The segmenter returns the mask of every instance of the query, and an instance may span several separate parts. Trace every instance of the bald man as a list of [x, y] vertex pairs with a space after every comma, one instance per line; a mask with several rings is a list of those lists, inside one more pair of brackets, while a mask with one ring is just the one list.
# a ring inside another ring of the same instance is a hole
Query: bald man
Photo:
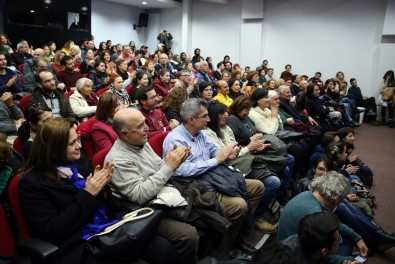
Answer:
[[34, 50], [33, 57], [25, 60], [23, 68], [23, 73], [24, 75], [28, 74], [32, 72], [34, 72], [33, 61], [33, 59], [44, 56], [44, 52], [43, 49], [39, 48], [38, 48]]
[[[115, 115], [113, 121], [113, 129], [117, 133], [118, 137], [110, 151], [104, 160], [114, 164], [115, 168], [110, 185], [115, 196], [143, 205], [147, 204], [150, 200], [154, 198], [167, 182], [178, 167], [188, 156], [190, 148], [181, 146], [175, 148], [167, 154], [165, 160], [160, 159], [147, 142], [148, 127], [145, 123], [145, 118], [141, 112], [132, 108], [125, 108], [118, 111]], [[177, 259], [178, 263], [196, 263], [198, 247], [199, 236], [196, 229], [191, 225], [168, 218], [164, 218], [157, 230], [157, 234], [169, 240], [173, 245], [177, 252]]]

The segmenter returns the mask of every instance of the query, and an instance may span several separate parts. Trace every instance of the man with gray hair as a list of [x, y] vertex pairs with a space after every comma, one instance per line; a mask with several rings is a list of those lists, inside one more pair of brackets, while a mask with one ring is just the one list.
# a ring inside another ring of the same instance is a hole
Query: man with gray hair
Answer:
[[[160, 159], [148, 143], [148, 127], [145, 123], [145, 118], [143, 114], [137, 110], [132, 108], [125, 108], [118, 111], [115, 115], [113, 121], [113, 129], [117, 133], [118, 137], [105, 159], [105, 162], [111, 162], [114, 166], [114, 171], [110, 185], [114, 195], [117, 197], [128, 200], [141, 205], [145, 205], [157, 195], [163, 188], [174, 172], [184, 161], [188, 155], [190, 148], [181, 146], [175, 147], [165, 155], [164, 160]], [[157, 230], [157, 234], [169, 240], [174, 246], [178, 254], [177, 259], [179, 264], [190, 263], [192, 264], [197, 262], [197, 255], [199, 236], [194, 226], [169, 218], [163, 218]]]
[[[182, 104], [180, 112], [181, 119], [183, 124], [174, 129], [165, 139], [163, 145], [163, 159], [173, 150], [174, 146], [179, 146], [190, 147], [191, 150], [185, 162], [182, 163], [173, 174], [175, 180], [179, 179], [199, 181], [204, 181], [210, 177], [207, 174], [217, 169], [227, 173], [227, 167], [222, 165], [229, 159], [235, 159], [238, 155], [240, 150], [236, 143], [230, 144], [220, 149], [210, 141], [207, 135], [203, 131], [207, 126], [210, 119], [208, 115], [207, 104], [203, 99], [192, 98], [187, 100]], [[261, 181], [258, 180], [244, 179], [240, 172], [241, 179], [241, 184], [237, 186], [230, 186], [229, 189], [235, 190], [227, 193], [212, 184], [198, 183], [206, 187], [208, 191], [223, 192], [220, 201], [223, 205], [228, 219], [231, 220], [233, 225], [229, 231], [229, 238], [227, 242], [231, 245], [235, 242], [242, 224], [249, 210], [252, 215], [259, 203], [263, 194], [264, 187]], [[239, 248], [248, 252], [253, 250], [239, 238], [238, 243]], [[247, 200], [243, 197], [239, 195], [235, 195], [237, 188], [244, 188], [247, 195]], [[220, 177], [225, 177], [229, 176], [218, 173]]]
[[[303, 192], [291, 199], [284, 208], [279, 221], [277, 237], [279, 241], [283, 240], [293, 235], [298, 233], [298, 226], [301, 219], [307, 215], [318, 212], [323, 212], [328, 211], [333, 212], [350, 191], [350, 184], [346, 178], [340, 174], [334, 171], [330, 171], [324, 176], [315, 178], [310, 184], [309, 187], [310, 191]], [[367, 256], [368, 250], [366, 245], [361, 236], [352, 229], [344, 224], [340, 224], [339, 231], [343, 241], [340, 245], [338, 252], [339, 255], [333, 255], [327, 256], [329, 259], [338, 261], [333, 263], [343, 263], [343, 261], [349, 259], [347, 256], [351, 256], [354, 243], [362, 256]]]
[[195, 78], [196, 79], [191, 78], [187, 70], [181, 70], [179, 73], [179, 79], [177, 79], [175, 83], [174, 88], [179, 87], [185, 88], [188, 94], [189, 96], [194, 90], [198, 92], [197, 79]]
[[24, 41], [20, 41], [17, 45], [17, 52], [10, 54], [11, 62], [15, 67], [17, 67], [21, 64], [25, 64], [25, 60], [32, 58], [32, 56], [29, 52], [29, 48], [28, 44]]

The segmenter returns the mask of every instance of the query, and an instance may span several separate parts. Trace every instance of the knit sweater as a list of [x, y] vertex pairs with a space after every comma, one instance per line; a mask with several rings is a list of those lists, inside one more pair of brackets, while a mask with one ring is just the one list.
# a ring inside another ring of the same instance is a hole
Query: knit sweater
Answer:
[[162, 159], [158, 157], [149, 144], [147, 143], [142, 147], [133, 146], [126, 143], [119, 139], [117, 139], [104, 161], [114, 164], [115, 168], [110, 185], [114, 195], [121, 198], [125, 198], [133, 202], [140, 204], [145, 204], [157, 195], [157, 193], [161, 190], [173, 173], [173, 169], [166, 164]]
[[249, 115], [251, 119], [255, 124], [257, 131], [265, 134], [269, 134], [274, 135], [277, 131], [279, 127], [279, 122], [278, 117], [272, 117], [271, 114], [271, 110], [267, 108], [263, 109], [263, 111], [260, 107], [256, 106], [258, 107], [251, 108]]

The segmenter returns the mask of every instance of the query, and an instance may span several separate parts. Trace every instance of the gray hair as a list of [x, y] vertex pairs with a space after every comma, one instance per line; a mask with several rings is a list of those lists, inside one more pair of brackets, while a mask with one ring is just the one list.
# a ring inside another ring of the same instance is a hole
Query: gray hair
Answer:
[[90, 82], [88, 83], [93, 84], [92, 80], [91, 80], [87, 78], [80, 78], [76, 83], [76, 89], [79, 90], [84, 87], [86, 82]]
[[280, 85], [277, 90], [279, 94], [280, 94], [284, 92], [286, 88], [289, 88], [289, 86], [284, 85]]
[[115, 115], [113, 119], [112, 127], [114, 131], [115, 131], [119, 138], [121, 136], [121, 132], [124, 131], [127, 126], [127, 122], [124, 116], [120, 115]]
[[324, 198], [331, 201], [339, 201], [345, 198], [350, 191], [350, 184], [348, 180], [344, 176], [339, 173], [335, 171], [330, 171], [323, 176], [314, 178], [309, 185], [309, 189], [312, 191], [317, 191]]
[[48, 68], [48, 61], [42, 57], [37, 57], [32, 59], [33, 63], [33, 67], [36, 67], [37, 66], [39, 62], [45, 62], [47, 65]]
[[268, 97], [269, 101], [271, 101], [275, 98], [274, 97], [278, 96], [278, 92], [274, 90], [269, 90], [268, 93]]
[[26, 44], [25, 41], [22, 41], [17, 44], [17, 46], [18, 51], [21, 47], [22, 49], [22, 46]]
[[181, 106], [180, 113], [181, 120], [184, 124], [187, 123], [189, 117], [196, 117], [199, 115], [200, 111], [200, 106], [206, 107], [207, 109], [207, 104], [203, 99], [197, 98], [190, 98], [183, 102]]

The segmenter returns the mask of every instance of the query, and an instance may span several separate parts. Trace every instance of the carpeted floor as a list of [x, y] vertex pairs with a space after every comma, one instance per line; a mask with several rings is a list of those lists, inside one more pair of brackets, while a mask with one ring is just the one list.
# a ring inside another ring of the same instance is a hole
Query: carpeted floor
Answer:
[[[395, 128], [390, 128], [387, 126], [376, 126], [364, 123], [360, 127], [355, 129], [355, 149], [353, 154], [358, 154], [361, 160], [365, 162], [374, 172], [374, 182], [370, 192], [376, 196], [377, 207], [375, 210], [375, 221], [385, 230], [390, 233], [395, 232]], [[368, 259], [367, 263], [374, 264], [391, 264], [395, 263], [395, 247], [388, 250], [383, 254], [376, 253]], [[250, 235], [246, 241], [255, 246], [262, 239], [263, 233], [257, 231]], [[276, 239], [272, 234], [266, 243], [270, 243]]]
[[[360, 159], [364, 161], [374, 172], [374, 182], [370, 192], [376, 196], [376, 200], [378, 205], [375, 211], [375, 220], [382, 228], [388, 232], [395, 232], [395, 128], [390, 128], [387, 126], [375, 126], [364, 123], [360, 127], [355, 129], [355, 147], [354, 154], [359, 154]], [[376, 254], [368, 260], [368, 263], [377, 264], [386, 264], [395, 263], [395, 247], [382, 254]]]

